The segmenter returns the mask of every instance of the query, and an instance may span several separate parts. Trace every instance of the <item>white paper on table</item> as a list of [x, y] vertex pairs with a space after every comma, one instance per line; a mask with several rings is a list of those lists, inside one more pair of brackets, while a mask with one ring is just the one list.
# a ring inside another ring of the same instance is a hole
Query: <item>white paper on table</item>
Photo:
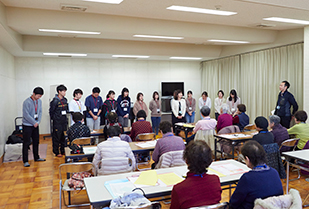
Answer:
[[180, 122], [174, 124], [178, 126], [182, 126], [186, 123]]
[[237, 136], [230, 134], [221, 134], [220, 137], [232, 139], [235, 138], [237, 138]]
[[83, 147], [84, 154], [95, 154], [97, 147]]
[[210, 169], [211, 168], [216, 171], [219, 172], [224, 175], [232, 175], [236, 174], [245, 173], [246, 171], [246, 170], [231, 163], [225, 163], [223, 164], [224, 163], [217, 165], [210, 165]]
[[113, 197], [123, 196], [124, 193], [131, 193], [132, 191], [135, 187], [133, 183], [129, 181], [125, 182], [117, 183], [112, 184], [114, 183], [109, 184], [112, 194]]
[[144, 142], [136, 143], [136, 146], [138, 146], [142, 148], [144, 148], [155, 147], [156, 143], [156, 140], [152, 141], [150, 141]]

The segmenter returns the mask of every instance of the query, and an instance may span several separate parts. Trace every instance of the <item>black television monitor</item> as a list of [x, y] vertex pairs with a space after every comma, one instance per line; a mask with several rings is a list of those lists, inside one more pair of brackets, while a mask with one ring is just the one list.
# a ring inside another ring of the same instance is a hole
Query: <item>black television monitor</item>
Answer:
[[180, 89], [184, 94], [184, 82], [161, 82], [161, 88], [162, 96], [173, 96], [173, 92], [178, 89]]

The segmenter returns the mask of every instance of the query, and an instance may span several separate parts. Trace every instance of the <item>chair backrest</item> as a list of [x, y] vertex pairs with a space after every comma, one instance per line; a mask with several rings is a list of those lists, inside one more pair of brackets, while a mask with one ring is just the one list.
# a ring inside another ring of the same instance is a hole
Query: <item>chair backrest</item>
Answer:
[[161, 168], [165, 168], [177, 166], [181, 166], [186, 165], [186, 163], [183, 159], [183, 150], [178, 150], [180, 151], [172, 151], [165, 153], [164, 154], [160, 156], [159, 160], [155, 168], [157, 169]]
[[243, 131], [249, 131], [257, 129], [256, 128], [255, 124], [250, 124], [246, 125], [243, 129]]
[[83, 137], [81, 138], [77, 138], [72, 141], [72, 144], [76, 144], [84, 146], [91, 145], [91, 137]]
[[121, 140], [124, 141], [128, 142], [132, 142], [132, 140], [129, 135], [123, 134], [121, 134], [120, 137]]
[[211, 150], [214, 150], [214, 137], [215, 131], [214, 129], [211, 129], [207, 130], [198, 130], [195, 135], [194, 139], [195, 141], [198, 140], [202, 140], [204, 141], [210, 146]]
[[279, 150], [281, 150], [282, 147], [292, 148], [291, 149], [290, 151], [295, 150], [295, 146], [296, 147], [299, 140], [299, 138], [295, 138], [293, 139], [288, 139], [282, 142], [281, 146], [280, 146]]
[[194, 207], [189, 208], [191, 209], [226, 209], [228, 207], [228, 203], [226, 202], [222, 202], [224, 203], [220, 203], [213, 205], [206, 206]]
[[98, 167], [98, 175], [106, 175], [120, 173], [130, 172], [134, 170], [133, 164], [131, 159], [127, 157], [116, 157], [114, 158], [106, 158], [102, 159], [99, 166]]
[[93, 163], [89, 162], [78, 162], [74, 163], [66, 163], [59, 165], [59, 179], [64, 183], [66, 179], [68, 179], [75, 173], [82, 172], [86, 171], [92, 173], [95, 177], [96, 175], [96, 169]]
[[274, 143], [270, 144], [266, 144], [262, 145], [266, 153], [267, 163], [267, 165], [277, 170], [281, 179], [285, 179], [286, 178], [286, 174], [285, 169], [283, 165], [280, 153], [278, 144], [277, 143]]
[[236, 125], [230, 125], [232, 126], [228, 126], [221, 129], [218, 133], [219, 134], [226, 134], [231, 133], [240, 132], [240, 130], [238, 126]]
[[136, 140], [141, 141], [150, 141], [155, 139], [155, 133], [141, 133], [143, 134], [139, 134], [136, 136]]

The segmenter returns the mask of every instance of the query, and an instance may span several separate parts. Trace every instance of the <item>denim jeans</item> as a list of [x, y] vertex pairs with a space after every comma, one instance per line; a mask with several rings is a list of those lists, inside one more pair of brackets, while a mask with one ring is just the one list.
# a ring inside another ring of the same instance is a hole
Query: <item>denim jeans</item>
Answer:
[[151, 117], [152, 125], [153, 132], [157, 134], [155, 135], [158, 135], [159, 129], [159, 125], [161, 121], [161, 117]]
[[187, 123], [194, 123], [195, 117], [195, 111], [194, 113], [193, 111], [191, 116], [186, 112], [185, 116], [186, 118]]

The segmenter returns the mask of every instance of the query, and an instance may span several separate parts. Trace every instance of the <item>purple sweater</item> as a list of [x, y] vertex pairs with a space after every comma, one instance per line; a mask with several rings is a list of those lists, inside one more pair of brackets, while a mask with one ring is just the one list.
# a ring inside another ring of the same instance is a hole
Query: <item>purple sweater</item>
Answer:
[[160, 156], [165, 153], [172, 151], [176, 151], [183, 150], [185, 149], [185, 145], [183, 140], [181, 137], [175, 136], [174, 135], [172, 132], [169, 132], [165, 134], [164, 133], [163, 138], [162, 138], [157, 141], [154, 151], [152, 155], [152, 159], [156, 162], [154, 163], [158, 163]]
[[280, 124], [277, 125], [275, 125], [272, 129], [274, 130], [270, 131], [273, 133], [274, 138], [274, 142], [278, 144], [279, 148], [281, 146], [282, 142], [288, 139], [289, 139], [289, 135], [286, 128], [284, 127]]
[[225, 114], [221, 114], [218, 118], [217, 127], [217, 132], [219, 132], [222, 128], [233, 125], [233, 117], [230, 115], [226, 113]]

